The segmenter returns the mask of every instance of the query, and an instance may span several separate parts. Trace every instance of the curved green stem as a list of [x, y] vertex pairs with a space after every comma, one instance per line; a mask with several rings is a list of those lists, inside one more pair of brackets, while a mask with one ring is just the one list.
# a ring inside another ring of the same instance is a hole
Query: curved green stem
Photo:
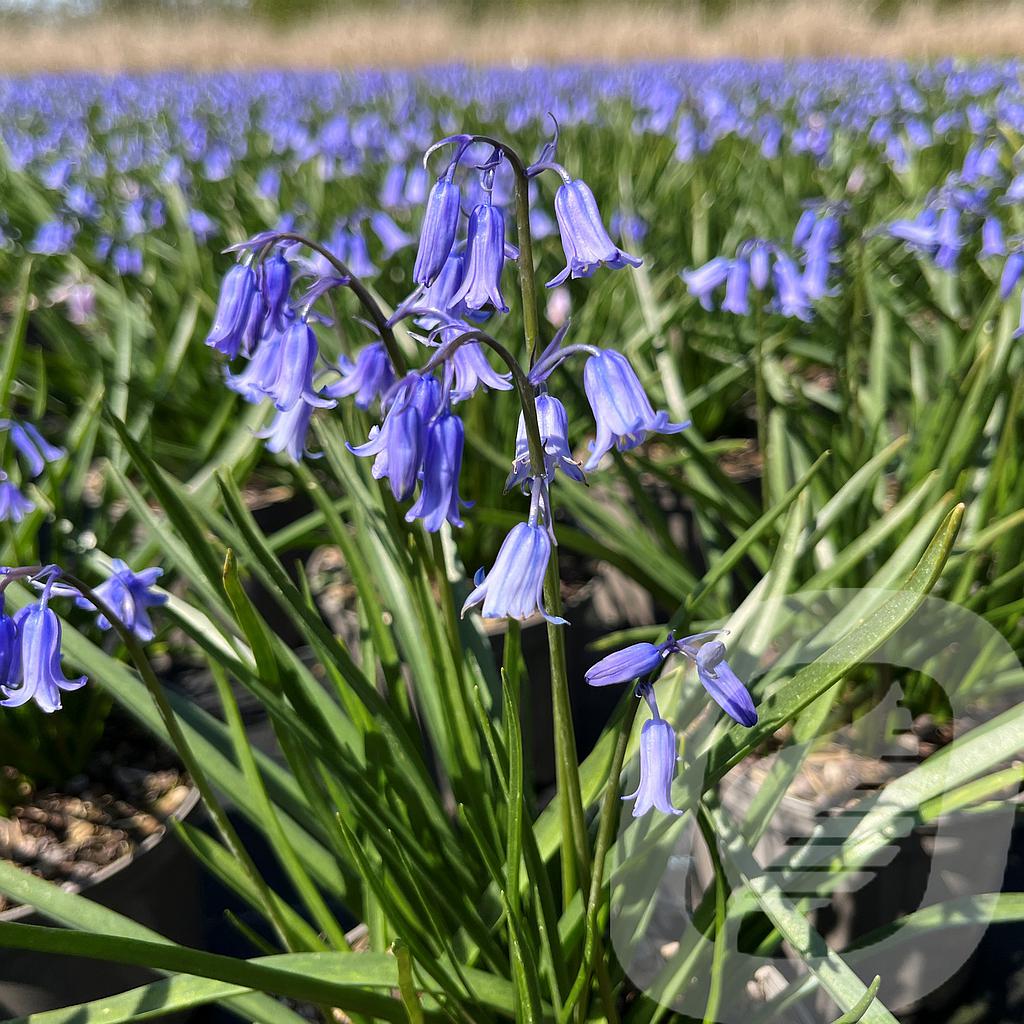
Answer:
[[290, 931], [277, 909], [277, 902], [233, 826], [217, 796], [201, 764], [193, 751], [139, 640], [121, 621], [116, 613], [89, 586], [61, 569], [60, 578], [79, 592], [109, 621], [121, 640], [156, 705], [173, 747], [197, 789], [221, 837], [260, 895], [267, 914], [284, 948], [293, 951], [301, 951], [302, 946], [294, 941]]
[[373, 322], [388, 353], [397, 375], [403, 376], [407, 368], [406, 362], [393, 331], [375, 298], [356, 276], [350, 270], [345, 263], [323, 246], [295, 232], [282, 232], [275, 237], [279, 240], [287, 240], [294, 241], [311, 249], [328, 261], [341, 277], [345, 278], [346, 285], [354, 294]]

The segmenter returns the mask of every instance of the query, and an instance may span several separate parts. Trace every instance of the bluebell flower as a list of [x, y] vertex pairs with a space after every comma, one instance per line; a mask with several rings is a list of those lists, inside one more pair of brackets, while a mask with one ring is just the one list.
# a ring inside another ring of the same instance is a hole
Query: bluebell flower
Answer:
[[660, 716], [652, 691], [648, 688], [644, 694], [651, 708], [652, 716], [642, 727], [639, 745], [640, 777], [637, 789], [621, 799], [635, 801], [631, 814], [634, 818], [643, 816], [652, 809], [675, 816], [683, 812], [672, 804], [671, 787], [675, 776], [678, 759], [676, 733], [672, 726]]
[[21, 493], [17, 486], [9, 480], [6, 472], [0, 471], [0, 522], [9, 522], [20, 523], [28, 513], [34, 510], [35, 504]]
[[1008, 255], [1000, 278], [1000, 294], [1003, 301], [1008, 298], [1024, 274], [1024, 251], [1014, 251]]
[[340, 380], [324, 388], [324, 393], [332, 398], [341, 398], [356, 395], [355, 403], [359, 408], [366, 409], [389, 390], [395, 380], [395, 374], [384, 344], [380, 342], [374, 342], [367, 345], [358, 352], [355, 363], [343, 356], [339, 358], [338, 363], [342, 376]]
[[3, 596], [0, 592], [0, 689], [10, 686], [16, 687], [20, 678], [21, 662], [20, 645], [17, 627], [13, 617], [6, 615]]
[[21, 423], [11, 420], [0, 420], [0, 430], [6, 429], [12, 443], [23, 459], [29, 476], [38, 477], [44, 470], [46, 463], [58, 461], [66, 454], [64, 449], [52, 445], [43, 438], [35, 427], [29, 423]]
[[[149, 642], [154, 638], [154, 632], [148, 611], [150, 607], [161, 606], [167, 602], [168, 595], [151, 592], [164, 569], [157, 567], [147, 568], [136, 574], [122, 559], [113, 559], [110, 578], [95, 588], [95, 595], [107, 605], [125, 627], [135, 634], [140, 641]], [[78, 597], [75, 602], [77, 607], [95, 611], [95, 606], [86, 597]], [[110, 630], [111, 624], [104, 614], [99, 613], [95, 622], [101, 630]]]
[[462, 303], [470, 310], [482, 310], [491, 308], [506, 314], [508, 309], [500, 289], [501, 277], [505, 259], [504, 218], [501, 209], [489, 203], [479, 203], [473, 210], [470, 216], [462, 284], [452, 298], [452, 307]]
[[696, 653], [695, 662], [699, 680], [712, 698], [732, 719], [747, 727], [751, 727], [757, 723], [758, 717], [749, 693], [725, 660], [726, 648], [722, 641], [712, 640], [703, 644]]
[[266, 440], [266, 449], [273, 453], [286, 453], [293, 461], [298, 462], [305, 457], [317, 457], [306, 447], [313, 407], [302, 398], [286, 411], [277, 411], [270, 426], [258, 432], [254, 435]]
[[993, 256], [1001, 256], [1005, 254], [1005, 244], [1002, 226], [998, 218], [989, 216], [984, 219], [982, 227], [982, 247], [979, 254], [981, 258]]
[[464, 430], [461, 418], [446, 410], [432, 420], [426, 432], [425, 451], [421, 476], [421, 491], [418, 499], [405, 516], [408, 523], [421, 518], [427, 532], [437, 532], [446, 521], [457, 527], [464, 526], [459, 507], [464, 504], [459, 495], [458, 484], [463, 452]]
[[416, 284], [429, 286], [442, 270], [455, 242], [459, 222], [461, 198], [460, 187], [446, 174], [439, 178], [431, 191], [428, 199], [413, 272], [413, 279]]
[[548, 287], [557, 286], [570, 277], [577, 278], [590, 277], [601, 265], [617, 270], [626, 266], [639, 267], [642, 261], [618, 248], [611, 239], [603, 224], [593, 192], [585, 182], [579, 179], [563, 181], [556, 193], [554, 207], [567, 267], [548, 283]]
[[393, 255], [412, 243], [412, 238], [396, 224], [394, 220], [384, 211], [375, 211], [370, 214], [370, 225], [383, 246], [383, 259], [390, 259]]
[[762, 291], [766, 288], [770, 280], [770, 258], [771, 248], [768, 243], [758, 238], [745, 244], [750, 265], [750, 280], [755, 289]]
[[266, 389], [279, 411], [289, 411], [300, 399], [309, 405], [322, 408], [331, 408], [337, 403], [332, 399], [323, 397], [313, 389], [313, 377], [319, 352], [316, 336], [306, 320], [296, 320], [283, 332], [280, 353], [280, 367], [277, 379]]
[[40, 255], [63, 255], [70, 252], [76, 233], [75, 227], [71, 224], [61, 221], [52, 221], [41, 225], [32, 241], [27, 246], [28, 251]]
[[926, 210], [913, 219], [898, 219], [888, 224], [886, 230], [889, 235], [905, 242], [914, 250], [930, 252], [938, 245], [937, 230], [937, 219], [933, 211]]
[[[467, 342], [458, 346], [449, 358], [454, 377], [451, 395], [452, 402], [461, 402], [471, 397], [479, 387], [504, 391], [512, 389], [511, 373], [500, 373], [491, 366], [481, 345], [475, 342]], [[452, 328], [441, 331], [441, 340], [442, 346], [456, 329]]]
[[281, 252], [274, 252], [263, 263], [259, 282], [266, 312], [266, 317], [270, 324], [279, 331], [286, 330], [289, 314], [289, 300], [292, 278], [292, 266]]
[[375, 456], [372, 473], [375, 479], [386, 479], [396, 500], [406, 500], [414, 489], [423, 460], [426, 426], [440, 405], [440, 389], [436, 379], [411, 373], [393, 391], [393, 395], [382, 425], [371, 430], [369, 440], [361, 446], [355, 447], [348, 445], [350, 451], [360, 457]]
[[952, 207], [948, 207], [940, 213], [936, 228], [936, 239], [938, 246], [934, 258], [936, 265], [943, 270], [952, 271], [956, 268], [959, 253], [963, 245], [963, 240], [960, 235], [960, 212]]
[[773, 270], [776, 301], [779, 312], [784, 316], [797, 318], [808, 322], [811, 318], [809, 300], [799, 270], [794, 260], [786, 252], [776, 252]]
[[725, 296], [721, 306], [722, 310], [737, 315], [745, 316], [749, 314], [748, 292], [749, 288], [750, 268], [748, 260], [742, 257], [738, 257], [731, 262], [727, 279]]
[[655, 412], [635, 372], [625, 357], [612, 349], [604, 349], [587, 359], [584, 370], [584, 387], [596, 421], [597, 435], [590, 448], [592, 454], [583, 467], [589, 471], [596, 468], [604, 454], [615, 445], [619, 451], [628, 450], [642, 443], [651, 432], [676, 433], [686, 428], [690, 423], [671, 423], [665, 411]]
[[719, 256], [712, 259], [702, 266], [693, 270], [684, 270], [681, 275], [691, 295], [697, 298], [704, 309], [708, 311], [713, 311], [712, 293], [719, 287], [727, 281], [731, 267], [731, 261], [724, 257]]
[[61, 691], [73, 691], [85, 685], [88, 678], [84, 675], [74, 679], [66, 679], [60, 666], [62, 633], [60, 621], [48, 605], [48, 591], [44, 592], [39, 602], [20, 609], [14, 620], [20, 643], [20, 680], [11, 680], [3, 687], [4, 699], [0, 701], [0, 707], [18, 707], [33, 699], [44, 712], [51, 713], [61, 708]]
[[[574, 459], [567, 439], [568, 429], [567, 414], [562, 402], [544, 391], [535, 398], [539, 431], [544, 452], [545, 476], [550, 481], [559, 468], [571, 478], [582, 483], [585, 477], [579, 463]], [[524, 416], [520, 411], [512, 468], [504, 489], [523, 484], [533, 476]]]
[[143, 271], [143, 252], [135, 246], [121, 245], [115, 245], [112, 251], [112, 261], [115, 269], [120, 276], [140, 276]]
[[271, 328], [263, 337], [255, 351], [243, 370], [236, 375], [231, 373], [230, 369], [225, 368], [225, 382], [227, 387], [242, 396], [245, 401], [254, 404], [258, 403], [268, 396], [280, 373], [283, 336], [280, 332]]
[[256, 272], [247, 264], [234, 264], [223, 278], [213, 325], [206, 339], [206, 344], [232, 359], [242, 351], [248, 352], [255, 341], [263, 313]]
[[670, 633], [665, 641], [658, 645], [645, 642], [637, 643], [609, 655], [599, 661], [589, 668], [585, 674], [585, 679], [588, 684], [594, 686], [602, 686], [630, 682], [650, 674], [675, 650], [676, 644], [674, 636]]
[[549, 614], [543, 606], [543, 585], [551, 550], [551, 540], [545, 527], [524, 521], [514, 526], [503, 542], [490, 573], [485, 575], [482, 569], [474, 577], [475, 588], [465, 602], [462, 611], [463, 616], [471, 608], [481, 605], [481, 613], [484, 618], [504, 618], [525, 619], [538, 613], [554, 624], [564, 624], [566, 620]]

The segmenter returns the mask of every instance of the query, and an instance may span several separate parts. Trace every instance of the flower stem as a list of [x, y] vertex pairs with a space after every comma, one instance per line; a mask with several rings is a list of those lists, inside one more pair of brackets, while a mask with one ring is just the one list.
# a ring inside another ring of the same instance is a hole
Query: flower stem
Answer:
[[767, 457], [769, 402], [769, 395], [764, 370], [764, 314], [759, 305], [756, 312], [756, 334], [754, 354], [755, 389], [757, 441], [761, 463], [761, 486], [763, 507], [766, 511], [771, 507], [770, 480]]
[[532, 366], [539, 347], [539, 317], [529, 215], [529, 180], [521, 163], [517, 162], [513, 164], [516, 178], [514, 191], [516, 210], [517, 240], [519, 248], [518, 271], [526, 347], [528, 355], [528, 365]]

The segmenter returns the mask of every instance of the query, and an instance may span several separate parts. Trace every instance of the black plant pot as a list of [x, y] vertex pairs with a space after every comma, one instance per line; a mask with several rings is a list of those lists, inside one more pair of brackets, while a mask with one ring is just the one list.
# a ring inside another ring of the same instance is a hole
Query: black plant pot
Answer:
[[[89, 900], [125, 916], [177, 942], [194, 946], [202, 945], [198, 863], [170, 830], [144, 839], [137, 850], [100, 870], [83, 892]], [[7, 950], [0, 959], [0, 1015], [5, 1018], [46, 1011], [114, 995], [155, 980], [159, 975], [141, 968], [114, 963], [28, 951]], [[28, 906], [19, 906], [0, 914], [0, 922], [51, 925], [55, 923]], [[180, 820], [186, 818], [198, 804], [198, 792], [193, 790], [171, 817]], [[185, 1019], [180, 1015], [161, 1018], [166, 1021]]]

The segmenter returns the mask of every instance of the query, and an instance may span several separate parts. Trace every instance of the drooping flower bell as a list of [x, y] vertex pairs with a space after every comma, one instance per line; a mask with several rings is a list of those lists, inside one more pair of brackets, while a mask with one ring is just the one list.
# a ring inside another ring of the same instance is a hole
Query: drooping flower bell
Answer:
[[421, 476], [421, 491], [418, 499], [405, 516], [408, 523], [422, 518], [424, 527], [429, 532], [437, 532], [446, 521], [457, 527], [464, 526], [459, 507], [465, 504], [459, 496], [458, 486], [464, 443], [464, 428], [461, 418], [446, 410], [432, 420], [426, 432], [425, 450]]
[[35, 509], [35, 505], [31, 500], [24, 496], [15, 484], [9, 480], [7, 474], [0, 469], [0, 522], [9, 522], [20, 523], [26, 515]]
[[[545, 476], [550, 482], [559, 468], [571, 478], [582, 483], [586, 477], [579, 464], [573, 457], [567, 440], [568, 422], [566, 410], [560, 400], [543, 391], [535, 397], [539, 432], [544, 452]], [[512, 469], [506, 481], [505, 490], [524, 484], [532, 475], [529, 447], [524, 416], [520, 412]]]
[[[494, 369], [488, 361], [482, 345], [475, 342], [465, 342], [454, 349], [448, 360], [454, 378], [450, 397], [452, 402], [461, 402], [471, 398], [480, 387], [504, 391], [511, 390], [510, 373], [500, 373]], [[440, 335], [442, 347], [455, 337], [464, 332], [462, 328], [442, 328]]]
[[731, 262], [727, 279], [725, 296], [721, 307], [723, 311], [732, 313], [736, 315], [745, 316], [749, 314], [749, 303], [748, 296], [750, 273], [749, 261], [745, 257], [739, 256]]
[[260, 281], [262, 294], [266, 309], [266, 317], [276, 330], [282, 331], [286, 330], [289, 313], [288, 304], [292, 278], [291, 265], [282, 253], [276, 251], [264, 261]]
[[727, 257], [717, 256], [712, 259], [702, 266], [693, 270], [683, 270], [681, 275], [690, 294], [697, 298], [703, 308], [709, 312], [714, 309], [712, 296], [713, 292], [728, 280], [731, 268], [731, 262]]
[[588, 359], [584, 369], [584, 387], [596, 421], [597, 433], [595, 441], [591, 443], [591, 455], [583, 467], [588, 471], [595, 469], [604, 455], [615, 445], [619, 451], [629, 450], [642, 443], [651, 432], [674, 434], [688, 427], [690, 422], [676, 423], [670, 422], [666, 411], [655, 412], [633, 368], [624, 356], [612, 349], [602, 349]]
[[61, 708], [61, 692], [79, 689], [88, 681], [85, 675], [70, 680], [65, 677], [61, 668], [61, 624], [57, 616], [49, 607], [49, 587], [46, 588], [39, 602], [22, 608], [13, 619], [19, 637], [20, 671], [18, 680], [9, 679], [3, 688], [4, 699], [0, 700], [0, 707], [18, 707], [33, 699], [44, 712], [51, 713]]
[[335, 399], [355, 395], [355, 404], [362, 409], [366, 409], [389, 389], [395, 381], [394, 371], [383, 342], [374, 342], [367, 345], [358, 352], [355, 363], [343, 356], [339, 358], [338, 363], [342, 376], [340, 380], [325, 387], [323, 393]]
[[313, 409], [312, 405], [301, 398], [288, 411], [277, 411], [270, 425], [261, 431], [256, 432], [255, 436], [266, 440], [266, 449], [274, 454], [284, 452], [297, 463], [305, 457], [319, 458], [318, 454], [314, 455], [307, 447], [307, 440]]
[[712, 640], [703, 644], [696, 653], [695, 662], [699, 680], [712, 698], [731, 718], [748, 728], [757, 724], [758, 717], [749, 693], [725, 660], [726, 647], [720, 640]]
[[280, 368], [277, 378], [267, 391], [279, 411], [289, 411], [300, 399], [312, 407], [331, 408], [337, 403], [332, 399], [323, 397], [313, 389], [313, 377], [319, 352], [317, 339], [310, 325], [304, 319], [294, 321], [283, 334], [280, 352]]
[[462, 283], [450, 302], [453, 307], [461, 303], [469, 310], [477, 311], [491, 308], [506, 314], [509, 310], [501, 292], [501, 278], [505, 257], [505, 232], [504, 217], [501, 209], [486, 201], [475, 206], [470, 216]]
[[389, 408], [381, 426], [372, 428], [369, 440], [359, 447], [348, 446], [352, 453], [361, 457], [375, 456], [371, 474], [377, 479], [387, 479], [393, 495], [398, 500], [406, 500], [414, 489], [423, 460], [427, 424], [440, 405], [440, 389], [436, 378], [411, 373], [394, 389]]
[[0, 430], [6, 429], [12, 443], [23, 459], [26, 470], [31, 477], [38, 477], [44, 470], [46, 463], [58, 461], [66, 454], [64, 449], [55, 446], [46, 441], [31, 423], [9, 420], [0, 420]]
[[227, 387], [240, 395], [247, 402], [257, 404], [269, 396], [281, 370], [283, 334], [272, 327], [263, 337], [245, 368], [239, 374], [232, 374], [229, 368], [225, 368], [225, 382]]
[[682, 814], [681, 809], [674, 807], [671, 796], [671, 787], [675, 776], [678, 759], [676, 733], [672, 726], [660, 716], [653, 691], [650, 687], [646, 687], [642, 694], [651, 708], [652, 716], [642, 727], [639, 746], [640, 778], [636, 791], [621, 798], [635, 801], [631, 814], [634, 818], [643, 816], [653, 809], [674, 816]]
[[623, 251], [615, 245], [604, 226], [593, 192], [583, 180], [565, 180], [556, 192], [554, 206], [567, 266], [547, 284], [548, 288], [560, 285], [567, 279], [589, 277], [602, 265], [616, 270], [626, 266], [639, 267], [643, 261]]
[[233, 360], [242, 350], [248, 353], [256, 339], [264, 311], [256, 273], [250, 265], [239, 263], [232, 266], [225, 275], [222, 283], [213, 324], [205, 343]]
[[5, 611], [3, 595], [0, 593], [0, 690], [9, 686], [16, 687], [20, 678], [21, 658], [18, 631], [13, 617], [7, 615]]
[[1024, 251], [1017, 250], [1012, 252], [1007, 256], [1000, 279], [1000, 296], [1004, 301], [1008, 298], [1018, 283], [1024, 275]]
[[460, 189], [447, 172], [436, 182], [428, 198], [413, 274], [414, 282], [419, 285], [430, 286], [442, 270], [454, 244], [458, 227], [461, 201]]
[[504, 618], [525, 619], [538, 613], [554, 624], [564, 624], [566, 620], [549, 614], [543, 606], [543, 585], [551, 550], [551, 541], [546, 528], [531, 522], [524, 522], [516, 525], [504, 539], [489, 575], [480, 569], [474, 577], [475, 588], [464, 603], [462, 614], [480, 604], [483, 618]]
[[[152, 589], [164, 570], [158, 567], [150, 567], [136, 574], [122, 559], [113, 559], [110, 578], [95, 588], [96, 596], [107, 605], [123, 625], [133, 632], [142, 642], [153, 640], [154, 632], [148, 609], [167, 603], [168, 594], [153, 593]], [[96, 620], [97, 626], [104, 631], [112, 628], [111, 622], [100, 612]], [[75, 603], [79, 608], [94, 609], [92, 602], [84, 597], [78, 597]]]

